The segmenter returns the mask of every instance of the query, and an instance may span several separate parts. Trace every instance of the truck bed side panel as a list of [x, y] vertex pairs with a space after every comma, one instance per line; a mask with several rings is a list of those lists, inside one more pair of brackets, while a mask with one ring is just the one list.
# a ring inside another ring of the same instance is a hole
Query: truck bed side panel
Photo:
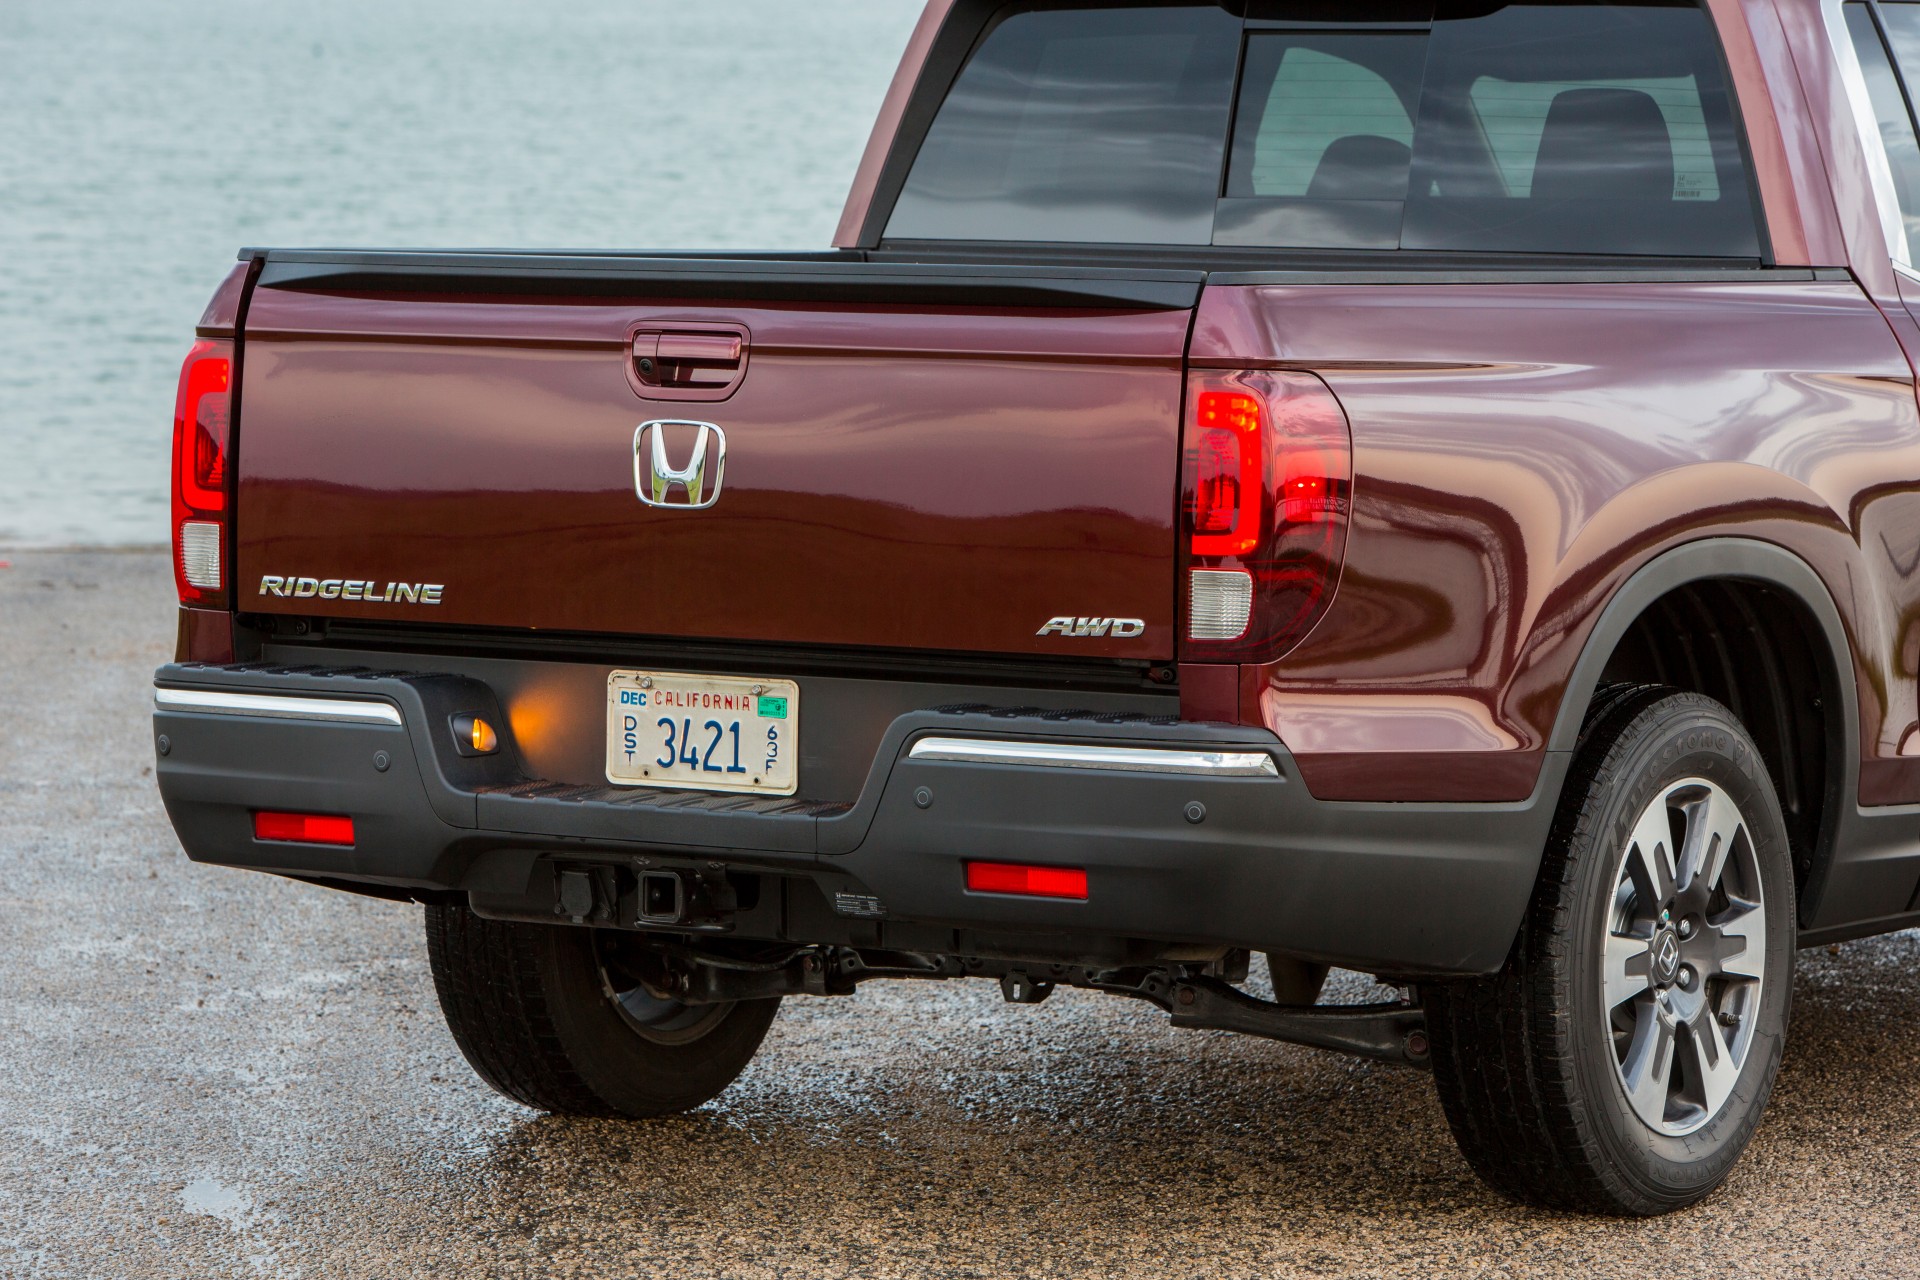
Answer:
[[1194, 361], [1284, 360], [1319, 370], [1347, 406], [1354, 436], [1355, 510], [1345, 573], [1333, 609], [1306, 643], [1257, 679], [1260, 713], [1293, 750], [1316, 795], [1353, 800], [1520, 799], [1530, 794], [1574, 664], [1607, 598], [1635, 569], [1680, 542], [1741, 535], [1790, 549], [1820, 573], [1852, 636], [1860, 713], [1861, 803], [1920, 801], [1920, 759], [1901, 753], [1920, 730], [1913, 663], [1901, 656], [1920, 606], [1920, 428], [1910, 367], [1879, 312], [1850, 280], [1748, 282], [1212, 285], [1195, 336]]

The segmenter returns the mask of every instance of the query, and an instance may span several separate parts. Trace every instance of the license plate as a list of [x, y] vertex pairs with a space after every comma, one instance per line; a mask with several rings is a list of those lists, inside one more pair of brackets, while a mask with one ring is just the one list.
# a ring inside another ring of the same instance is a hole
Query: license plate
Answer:
[[785, 680], [732, 678], [645, 671], [615, 671], [609, 676], [607, 778], [614, 784], [792, 796], [797, 789], [798, 684]]

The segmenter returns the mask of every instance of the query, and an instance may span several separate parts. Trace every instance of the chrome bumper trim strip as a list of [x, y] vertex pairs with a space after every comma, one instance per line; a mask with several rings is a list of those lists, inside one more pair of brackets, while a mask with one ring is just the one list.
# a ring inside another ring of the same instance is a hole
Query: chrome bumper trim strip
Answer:
[[161, 688], [155, 688], [156, 709], [165, 711], [341, 723], [405, 725], [399, 709], [385, 702]]
[[1222, 777], [1279, 777], [1279, 770], [1273, 758], [1264, 752], [1145, 748], [1023, 741], [931, 737], [919, 739], [908, 752], [911, 759], [988, 764], [999, 764]]

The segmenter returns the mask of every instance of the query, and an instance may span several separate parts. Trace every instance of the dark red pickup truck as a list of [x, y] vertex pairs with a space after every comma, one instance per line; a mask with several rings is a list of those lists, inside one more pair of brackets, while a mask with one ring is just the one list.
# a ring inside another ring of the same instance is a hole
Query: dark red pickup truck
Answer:
[[[1067, 984], [1151, 1000], [1182, 1026], [1225, 1028], [1430, 1068], [1465, 1156], [1494, 1187], [1535, 1204], [1645, 1214], [1693, 1203], [1721, 1181], [1759, 1121], [1783, 1049], [1796, 947], [1920, 924], [1920, 326], [1920, 151], [1906, 76], [1920, 77], [1920, 3], [1833, 0], [933, 2], [912, 39], [830, 253], [759, 256], [248, 250], [206, 314], [180, 384], [175, 474], [180, 660], [157, 674], [158, 781], [191, 857], [424, 904], [432, 966], [451, 1029], [478, 1072], [511, 1097], [549, 1111], [646, 1116], [700, 1105], [738, 1075], [786, 995], [845, 995], [869, 979], [989, 977], [1020, 1003]], [[1405, 998], [1362, 1007], [1316, 1004], [1328, 965], [1374, 973]], [[1267, 954], [1274, 999], [1243, 991], [1251, 951]]]

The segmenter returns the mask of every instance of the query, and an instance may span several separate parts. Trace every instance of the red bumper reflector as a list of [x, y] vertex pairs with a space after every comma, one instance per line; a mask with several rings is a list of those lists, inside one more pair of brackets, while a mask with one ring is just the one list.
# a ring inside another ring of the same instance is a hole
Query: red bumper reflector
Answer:
[[267, 812], [254, 814], [254, 831], [256, 840], [340, 846], [352, 846], [355, 842], [353, 819], [348, 817]]
[[1066, 899], [1085, 901], [1088, 897], [1087, 872], [1083, 869], [982, 862], [968, 862], [966, 867], [968, 889], [977, 892]]

